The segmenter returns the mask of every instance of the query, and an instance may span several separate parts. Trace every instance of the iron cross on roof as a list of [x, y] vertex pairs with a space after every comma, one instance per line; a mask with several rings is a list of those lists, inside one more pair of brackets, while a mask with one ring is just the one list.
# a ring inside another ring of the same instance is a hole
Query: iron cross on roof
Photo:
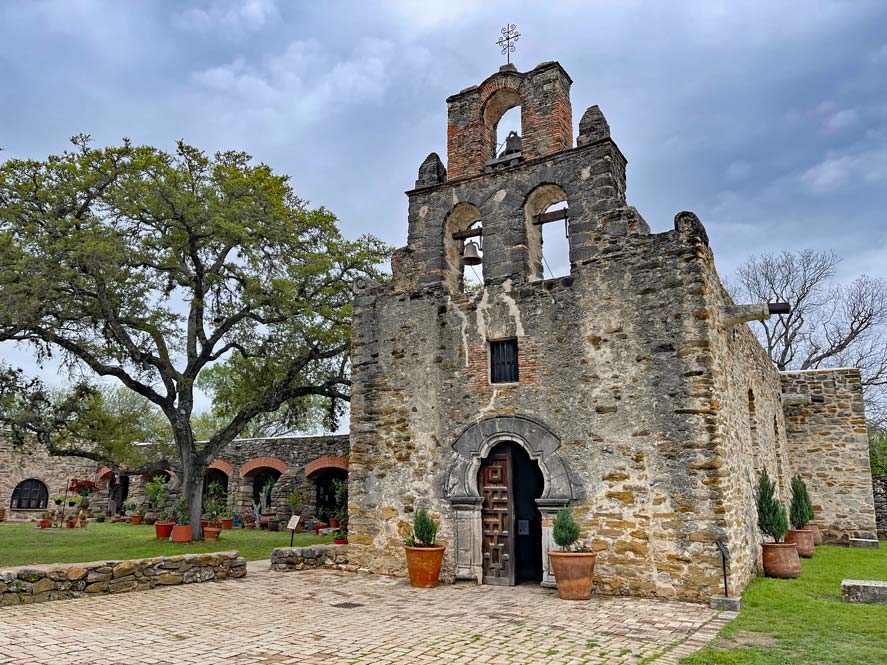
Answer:
[[507, 55], [507, 63], [510, 64], [510, 56], [515, 50], [514, 42], [518, 41], [521, 35], [516, 30], [516, 24], [508, 24], [500, 30], [502, 35], [496, 43], [501, 49], [501, 53]]

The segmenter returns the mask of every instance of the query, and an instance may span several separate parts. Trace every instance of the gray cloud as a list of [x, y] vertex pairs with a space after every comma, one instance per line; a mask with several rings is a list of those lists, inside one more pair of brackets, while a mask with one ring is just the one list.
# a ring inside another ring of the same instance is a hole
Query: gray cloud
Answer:
[[721, 273], [728, 274], [749, 254], [807, 247], [837, 250], [844, 258], [842, 278], [862, 272], [886, 276], [887, 138], [887, 8], [883, 2], [840, 1], [714, 3], [704, 0], [683, 3], [489, 2], [302, 3], [230, 0], [177, 3], [40, 2], [0, 4], [0, 71], [0, 142], [5, 156], [42, 157], [65, 148], [66, 137], [85, 130], [100, 143], [118, 142], [122, 136], [168, 148], [180, 137], [209, 150], [239, 148], [291, 175], [298, 194], [337, 213], [348, 235], [371, 231], [395, 246], [406, 241], [406, 200], [402, 192], [412, 186], [418, 166], [431, 150], [446, 154], [446, 96], [483, 80], [501, 64], [495, 41], [504, 17], [516, 23], [522, 35], [514, 61], [524, 71], [545, 60], [559, 59], [573, 78], [574, 122], [590, 104], [600, 104], [629, 163], [629, 197], [657, 232], [669, 228], [677, 210], [694, 209], [708, 228]]

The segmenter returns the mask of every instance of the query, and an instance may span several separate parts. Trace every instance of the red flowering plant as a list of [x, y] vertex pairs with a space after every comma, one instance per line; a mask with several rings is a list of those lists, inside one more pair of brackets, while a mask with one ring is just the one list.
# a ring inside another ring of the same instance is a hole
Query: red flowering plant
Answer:
[[94, 481], [86, 479], [72, 479], [68, 491], [79, 494], [82, 496], [87, 496], [98, 491], [98, 486]]

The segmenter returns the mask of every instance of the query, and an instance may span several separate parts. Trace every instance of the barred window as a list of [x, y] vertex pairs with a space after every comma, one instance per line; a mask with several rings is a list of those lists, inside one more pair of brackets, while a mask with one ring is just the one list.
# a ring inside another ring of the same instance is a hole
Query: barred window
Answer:
[[491, 364], [490, 377], [491, 383], [514, 383], [519, 381], [518, 354], [517, 339], [490, 341], [490, 358]]

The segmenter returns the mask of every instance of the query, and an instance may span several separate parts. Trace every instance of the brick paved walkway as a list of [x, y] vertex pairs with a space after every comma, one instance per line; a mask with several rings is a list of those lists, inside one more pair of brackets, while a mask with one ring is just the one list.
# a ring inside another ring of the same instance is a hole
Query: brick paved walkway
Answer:
[[538, 587], [442, 586], [432, 590], [412, 590], [404, 580], [323, 570], [281, 573], [251, 571], [245, 579], [0, 609], [0, 664], [16, 663], [66, 665], [296, 664], [463, 663], [635, 663], [658, 656], [654, 663], [672, 663], [708, 642], [733, 614], [713, 611], [697, 605], [617, 598], [595, 598], [587, 602], [560, 601], [553, 592]]

